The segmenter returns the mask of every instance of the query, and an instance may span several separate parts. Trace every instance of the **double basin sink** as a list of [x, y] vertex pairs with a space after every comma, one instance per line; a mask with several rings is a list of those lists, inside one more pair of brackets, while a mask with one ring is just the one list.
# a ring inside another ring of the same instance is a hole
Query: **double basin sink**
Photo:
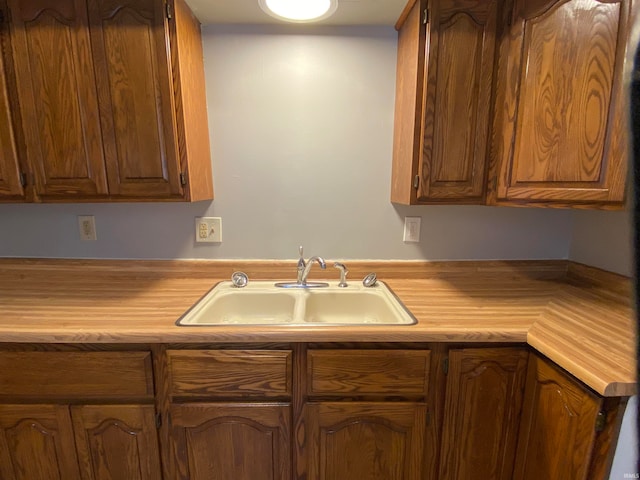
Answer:
[[387, 286], [381, 281], [370, 287], [353, 283], [345, 288], [338, 287], [337, 283], [329, 283], [328, 287], [311, 289], [301, 288], [289, 289], [277, 288], [273, 281], [255, 281], [242, 288], [237, 288], [230, 282], [220, 282], [176, 322], [180, 326], [209, 326], [254, 325], [271, 326], [404, 325], [416, 324], [416, 320]]

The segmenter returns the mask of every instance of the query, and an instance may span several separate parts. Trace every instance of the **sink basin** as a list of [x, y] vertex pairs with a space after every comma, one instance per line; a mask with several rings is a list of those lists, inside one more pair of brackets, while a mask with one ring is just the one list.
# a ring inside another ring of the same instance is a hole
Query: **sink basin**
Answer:
[[276, 287], [274, 281], [253, 281], [243, 288], [236, 288], [229, 282], [222, 282], [217, 285], [176, 322], [180, 326], [265, 325], [275, 326], [334, 325], [410, 325], [416, 323], [415, 319], [387, 286], [381, 282], [370, 288], [354, 283], [345, 288], [338, 288], [337, 282], [329, 283], [329, 287], [318, 289], [294, 289], [285, 291]]

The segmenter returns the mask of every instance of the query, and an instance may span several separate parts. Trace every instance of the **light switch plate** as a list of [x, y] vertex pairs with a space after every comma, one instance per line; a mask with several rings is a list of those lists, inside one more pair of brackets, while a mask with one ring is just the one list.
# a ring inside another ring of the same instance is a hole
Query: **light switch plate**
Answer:
[[222, 224], [221, 217], [196, 217], [195, 226], [195, 234], [196, 242], [201, 243], [222, 243]]
[[420, 241], [421, 217], [405, 217], [403, 241], [409, 243], [415, 243]]

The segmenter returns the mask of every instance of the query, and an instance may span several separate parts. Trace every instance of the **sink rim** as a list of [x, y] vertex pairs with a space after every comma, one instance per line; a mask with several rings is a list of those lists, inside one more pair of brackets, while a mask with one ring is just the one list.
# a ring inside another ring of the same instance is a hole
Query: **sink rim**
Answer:
[[[209, 296], [213, 295], [215, 289], [226, 284], [230, 288], [235, 288], [239, 291], [246, 289], [258, 290], [265, 289], [269, 294], [299, 297], [304, 295], [323, 296], [331, 293], [335, 294], [346, 293], [376, 293], [376, 287], [366, 288], [359, 284], [353, 284], [357, 289], [351, 290], [337, 287], [338, 282], [329, 282], [329, 288], [309, 289], [284, 289], [274, 286], [279, 281], [273, 280], [258, 280], [249, 283], [246, 287], [240, 288], [232, 287], [232, 283], [228, 281], [220, 281], [216, 283], [176, 320], [175, 325], [181, 327], [221, 327], [242, 328], [246, 327], [259, 328], [266, 327], [270, 329], [277, 328], [290, 328], [321, 327], [325, 329], [333, 327], [369, 328], [411, 326], [418, 323], [417, 319], [404, 304], [387, 283], [383, 281], [376, 282], [384, 289], [377, 291], [383, 298], [388, 294], [392, 302], [391, 306], [398, 309], [399, 317], [403, 316], [410, 321], [371, 323], [315, 322], [295, 319], [291, 322], [267, 323], [181, 323], [196, 309], [205, 307], [201, 304]], [[294, 315], [300, 300], [296, 298], [294, 305]], [[306, 310], [306, 301], [302, 309]], [[229, 290], [221, 292], [226, 294]]]

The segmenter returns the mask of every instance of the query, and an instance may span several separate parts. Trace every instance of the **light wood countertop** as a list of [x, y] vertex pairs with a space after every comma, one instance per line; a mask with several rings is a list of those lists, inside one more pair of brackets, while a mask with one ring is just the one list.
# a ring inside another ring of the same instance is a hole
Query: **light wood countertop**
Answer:
[[[253, 326], [177, 327], [175, 321], [217, 282], [228, 279], [233, 270], [244, 270], [253, 279], [292, 279], [295, 275], [295, 262], [270, 261], [122, 261], [0, 259], [0, 343], [139, 343], [380, 342], [527, 343], [604, 396], [627, 396], [635, 393], [635, 328], [629, 279], [566, 261], [524, 262], [408, 262], [348, 261], [349, 281], [358, 281], [371, 270], [388, 284], [418, 320], [414, 326], [302, 327], [257, 327]], [[328, 270], [313, 278], [337, 278], [338, 272]]]

